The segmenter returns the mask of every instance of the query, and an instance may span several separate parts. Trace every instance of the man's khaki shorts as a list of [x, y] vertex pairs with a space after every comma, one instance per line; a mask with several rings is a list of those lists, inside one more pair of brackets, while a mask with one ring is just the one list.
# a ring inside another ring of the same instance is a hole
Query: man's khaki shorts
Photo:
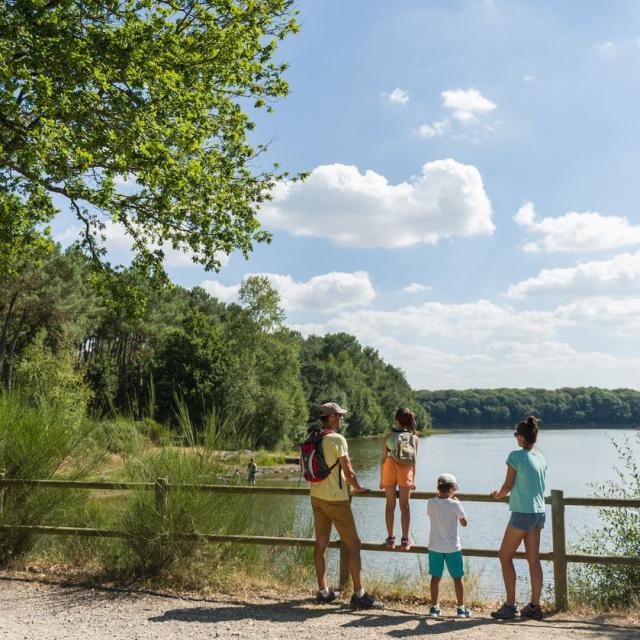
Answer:
[[316, 539], [330, 537], [332, 524], [335, 525], [341, 540], [346, 541], [355, 541], [359, 540], [354, 518], [352, 513], [350, 501], [328, 501], [311, 497], [311, 503], [313, 512], [315, 532]]

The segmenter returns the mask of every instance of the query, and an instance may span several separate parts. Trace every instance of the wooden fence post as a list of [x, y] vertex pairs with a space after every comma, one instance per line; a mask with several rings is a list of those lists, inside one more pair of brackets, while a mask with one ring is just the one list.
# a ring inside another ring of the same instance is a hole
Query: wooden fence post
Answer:
[[344, 591], [348, 585], [348, 581], [350, 575], [347, 557], [346, 547], [343, 541], [341, 541], [340, 546], [339, 571], [339, 587], [341, 591]]
[[162, 520], [164, 521], [167, 506], [168, 494], [168, 480], [165, 478], [157, 478], [155, 482], [154, 492], [155, 494], [155, 503], [156, 509]]
[[555, 605], [558, 610], [566, 610], [568, 607], [568, 591], [567, 570], [566, 547], [565, 524], [565, 509], [563, 491], [559, 490], [551, 490], [552, 537], [553, 543], [555, 595]]

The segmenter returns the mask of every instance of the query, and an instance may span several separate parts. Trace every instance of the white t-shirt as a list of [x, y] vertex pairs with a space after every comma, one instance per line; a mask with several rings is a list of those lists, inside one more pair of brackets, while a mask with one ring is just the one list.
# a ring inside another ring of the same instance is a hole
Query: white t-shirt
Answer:
[[436, 497], [427, 500], [427, 513], [430, 519], [430, 534], [428, 546], [429, 550], [444, 553], [449, 553], [461, 550], [461, 545], [458, 533], [458, 521], [462, 518], [466, 519], [466, 515], [461, 503], [457, 500], [449, 498], [443, 499]]

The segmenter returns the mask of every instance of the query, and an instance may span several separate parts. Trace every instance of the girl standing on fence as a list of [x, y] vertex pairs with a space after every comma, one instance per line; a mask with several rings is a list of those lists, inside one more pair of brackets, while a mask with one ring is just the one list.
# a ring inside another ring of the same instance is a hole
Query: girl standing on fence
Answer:
[[410, 492], [416, 488], [415, 481], [415, 469], [418, 445], [417, 427], [414, 413], [409, 408], [400, 408], [396, 411], [393, 430], [385, 436], [382, 449], [380, 489], [384, 490], [386, 495], [385, 518], [388, 536], [385, 541], [386, 546], [392, 549], [396, 547], [394, 531], [396, 493], [398, 489], [400, 506], [402, 535], [401, 542], [401, 549], [408, 550], [415, 544], [409, 537], [410, 513], [409, 504]]
[[[509, 506], [511, 514], [499, 552], [506, 593], [506, 600], [498, 610], [491, 613], [492, 617], [500, 619], [510, 619], [522, 616], [539, 620], [543, 614], [540, 604], [543, 577], [539, 554], [540, 544], [540, 535], [545, 522], [545, 504], [544, 497], [547, 465], [542, 454], [534, 448], [538, 433], [537, 419], [531, 416], [519, 423], [513, 435], [517, 438], [519, 449], [511, 452], [507, 459], [507, 472], [505, 481], [500, 490], [492, 492], [492, 496], [498, 500], [509, 494]], [[531, 602], [519, 611], [516, 605], [516, 575], [513, 559], [523, 539], [530, 573], [531, 587]]]

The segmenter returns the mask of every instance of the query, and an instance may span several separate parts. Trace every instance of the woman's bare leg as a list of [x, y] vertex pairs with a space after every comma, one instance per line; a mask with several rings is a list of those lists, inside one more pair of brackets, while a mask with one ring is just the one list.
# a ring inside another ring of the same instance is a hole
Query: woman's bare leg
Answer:
[[506, 601], [508, 604], [515, 605], [516, 599], [516, 574], [513, 559], [518, 548], [524, 537], [527, 532], [517, 529], [507, 527], [505, 531], [501, 546], [499, 551], [499, 555], [506, 592]]
[[539, 553], [541, 529], [535, 529], [531, 532], [527, 532], [524, 537], [524, 542], [526, 555], [529, 566], [532, 593], [531, 596], [531, 603], [539, 606], [543, 582], [543, 576]]

